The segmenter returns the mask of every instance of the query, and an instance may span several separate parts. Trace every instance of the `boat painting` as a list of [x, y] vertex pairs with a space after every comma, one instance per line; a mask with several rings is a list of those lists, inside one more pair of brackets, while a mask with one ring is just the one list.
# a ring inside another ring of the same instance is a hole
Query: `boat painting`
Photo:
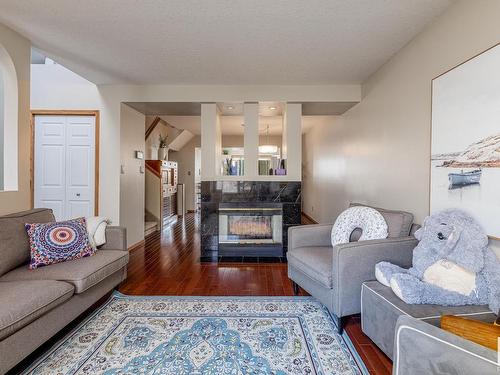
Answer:
[[462, 187], [470, 185], [479, 184], [482, 174], [482, 170], [480, 169], [466, 172], [462, 171], [458, 173], [448, 173], [449, 185], [449, 190]]
[[442, 74], [432, 80], [431, 114], [430, 212], [431, 214], [445, 209], [454, 208], [463, 210], [475, 217], [489, 236], [500, 238], [500, 70], [500, 44]]

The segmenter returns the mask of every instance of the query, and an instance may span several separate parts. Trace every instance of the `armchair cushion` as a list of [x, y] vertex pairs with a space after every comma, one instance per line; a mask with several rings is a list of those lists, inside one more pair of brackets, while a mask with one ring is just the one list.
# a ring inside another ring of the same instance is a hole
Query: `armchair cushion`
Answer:
[[315, 247], [301, 247], [290, 249], [287, 254], [288, 263], [293, 266], [301, 270], [301, 271], [312, 279], [318, 282], [328, 288], [332, 288], [332, 274], [333, 252], [333, 248], [330, 246], [321, 247], [317, 246]]
[[[380, 212], [384, 218], [388, 226], [389, 238], [405, 237], [409, 235], [412, 226], [413, 220], [413, 214], [404, 211], [383, 209], [385, 208], [374, 207], [358, 203], [351, 203], [350, 206], [359, 206], [361, 205], [373, 208]], [[358, 238], [352, 237], [351, 236], [351, 240], [355, 240], [359, 239], [359, 235]]]

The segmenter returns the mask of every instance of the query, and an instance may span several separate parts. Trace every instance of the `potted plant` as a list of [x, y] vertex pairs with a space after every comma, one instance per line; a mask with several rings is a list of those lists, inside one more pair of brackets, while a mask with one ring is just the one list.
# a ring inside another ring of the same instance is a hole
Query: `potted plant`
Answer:
[[167, 160], [168, 158], [168, 148], [167, 141], [168, 135], [164, 135], [163, 137], [160, 133], [159, 137], [158, 154], [158, 159], [161, 160]]

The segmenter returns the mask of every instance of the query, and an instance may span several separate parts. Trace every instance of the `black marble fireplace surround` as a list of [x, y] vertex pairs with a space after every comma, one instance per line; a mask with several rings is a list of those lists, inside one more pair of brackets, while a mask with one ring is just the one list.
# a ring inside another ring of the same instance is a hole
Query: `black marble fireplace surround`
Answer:
[[[286, 254], [288, 227], [301, 224], [301, 182], [257, 181], [202, 181], [201, 186], [201, 261], [206, 262], [229, 261], [283, 261]], [[263, 245], [219, 246], [219, 206], [226, 208], [230, 207], [239, 208], [253, 208], [280, 207], [282, 211], [282, 244], [270, 246]]]

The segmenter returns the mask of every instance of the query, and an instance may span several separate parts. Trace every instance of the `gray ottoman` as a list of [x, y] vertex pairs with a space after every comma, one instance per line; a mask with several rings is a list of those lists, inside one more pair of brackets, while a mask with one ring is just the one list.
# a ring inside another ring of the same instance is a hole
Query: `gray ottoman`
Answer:
[[393, 359], [393, 354], [394, 338], [397, 320], [402, 315], [410, 316], [433, 325], [439, 327], [441, 315], [452, 315], [463, 316], [486, 322], [494, 322], [497, 316], [491, 312], [487, 306], [450, 306], [448, 307], [436, 305], [408, 305], [401, 300], [388, 288], [376, 281], [369, 281], [362, 284], [361, 299], [361, 318], [362, 330], [389, 358]]

